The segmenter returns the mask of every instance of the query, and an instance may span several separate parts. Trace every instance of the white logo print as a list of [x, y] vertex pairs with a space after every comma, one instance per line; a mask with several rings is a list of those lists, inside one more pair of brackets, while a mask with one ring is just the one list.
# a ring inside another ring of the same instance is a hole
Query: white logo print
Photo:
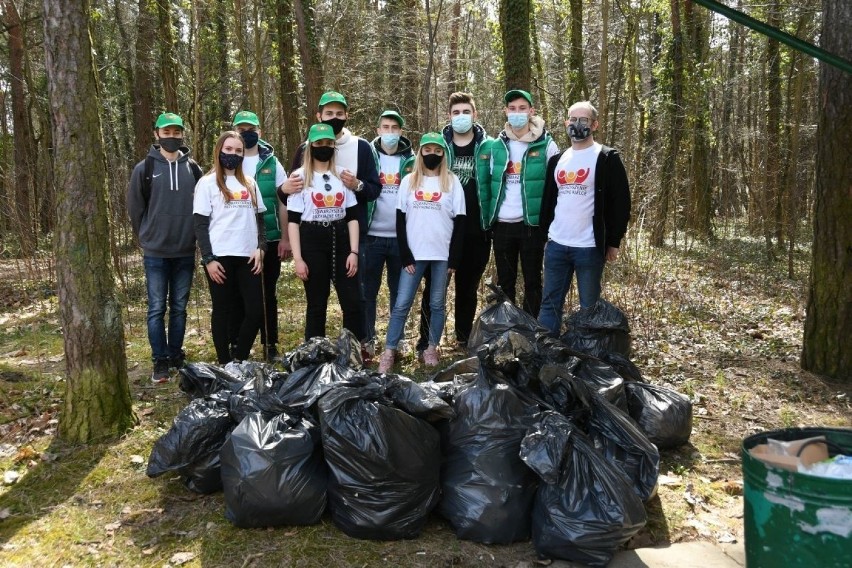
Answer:
[[152, 178], [156, 178], [162, 175], [162, 173], [158, 173], [160, 174], [154, 174], [153, 173]]

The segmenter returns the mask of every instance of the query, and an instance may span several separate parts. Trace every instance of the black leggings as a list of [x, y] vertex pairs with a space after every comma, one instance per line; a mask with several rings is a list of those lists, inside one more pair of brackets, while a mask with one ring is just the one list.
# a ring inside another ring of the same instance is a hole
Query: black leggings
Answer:
[[262, 291], [262, 276], [253, 274], [247, 257], [224, 256], [218, 259], [225, 271], [225, 281], [221, 284], [214, 283], [205, 270], [210, 291], [212, 304], [211, 328], [218, 361], [221, 365], [231, 361], [229, 324], [234, 306], [239, 303], [244, 315], [238, 331], [233, 357], [242, 360], [247, 359], [260, 327], [263, 316]]
[[[282, 263], [278, 256], [278, 247], [279, 241], [269, 241], [267, 245], [267, 251], [264, 257], [263, 268], [263, 279], [265, 307], [265, 318], [261, 323], [260, 329], [261, 343], [268, 346], [275, 346], [278, 342], [277, 282], [280, 276]], [[235, 302], [231, 313], [229, 325], [229, 338], [232, 345], [237, 345], [239, 333], [244, 315], [241, 302]]]

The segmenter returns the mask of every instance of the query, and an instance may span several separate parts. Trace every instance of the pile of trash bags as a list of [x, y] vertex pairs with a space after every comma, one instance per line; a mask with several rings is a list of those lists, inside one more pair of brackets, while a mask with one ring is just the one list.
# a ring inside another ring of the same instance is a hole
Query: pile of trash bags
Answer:
[[327, 510], [336, 527], [354, 538], [385, 540], [417, 538], [433, 510], [446, 519], [459, 539], [501, 544], [531, 539], [539, 555], [604, 567], [619, 548], [646, 524], [644, 503], [655, 495], [659, 470], [659, 449], [677, 447], [690, 439], [692, 412], [690, 399], [672, 390], [642, 382], [641, 372], [629, 361], [630, 339], [626, 316], [604, 301], [567, 318], [569, 331], [557, 340], [494, 287], [489, 306], [478, 316], [469, 344], [472, 356], [455, 362], [421, 384], [401, 375], [376, 373], [363, 367], [357, 340], [345, 329], [337, 339], [315, 338], [283, 356], [278, 364], [232, 363], [222, 367], [199, 363], [182, 368], [180, 388], [193, 398], [151, 450], [147, 473], [151, 478], [173, 471], [194, 492], [224, 491], [225, 517], [239, 528], [316, 524]]

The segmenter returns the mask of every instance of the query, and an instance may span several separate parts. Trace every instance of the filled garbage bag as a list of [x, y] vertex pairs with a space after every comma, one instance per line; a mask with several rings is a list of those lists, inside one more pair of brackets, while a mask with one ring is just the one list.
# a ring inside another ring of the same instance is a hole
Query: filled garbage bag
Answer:
[[650, 441], [660, 449], [675, 448], [687, 442], [691, 434], [693, 417], [691, 400], [686, 396], [665, 387], [644, 383], [627, 383], [626, 388], [628, 407], [630, 415]]
[[276, 394], [281, 403], [293, 408], [306, 408], [310, 407], [335, 384], [349, 380], [355, 374], [354, 370], [340, 365], [334, 361], [321, 364], [302, 367], [288, 375], [286, 379], [275, 387]]
[[430, 377], [430, 381], [436, 383], [450, 382], [459, 375], [468, 375], [472, 373], [478, 373], [480, 362], [478, 356], [472, 356], [467, 358], [458, 360], [443, 369], [438, 371]]
[[[190, 490], [196, 493], [203, 494], [211, 494], [222, 490], [221, 464], [220, 461], [219, 448], [214, 448], [211, 453], [202, 459], [195, 462], [179, 470], [183, 484]], [[222, 441], [223, 444], [227, 439], [227, 434]]]
[[320, 365], [326, 363], [335, 361], [339, 355], [339, 349], [336, 343], [327, 337], [314, 337], [301, 344], [292, 351], [285, 353], [283, 357], [284, 366], [288, 371], [292, 372], [304, 367]]
[[530, 513], [536, 486], [536, 477], [521, 461], [518, 455], [521, 441], [538, 413], [538, 407], [523, 401], [509, 385], [492, 383], [481, 369], [477, 379], [455, 394], [453, 401], [456, 417], [448, 422], [444, 431], [445, 455], [441, 478], [443, 493], [438, 512], [446, 518], [459, 538], [480, 542], [505, 544], [530, 538]]
[[280, 414], [268, 420], [260, 413], [248, 414], [233, 431], [221, 450], [221, 473], [226, 510], [225, 517], [236, 526], [245, 528], [287, 525], [305, 525], [317, 523], [326, 509], [327, 468], [322, 455], [319, 427], [306, 416], [292, 417], [286, 414]]
[[550, 411], [543, 413], [540, 423], [527, 434], [521, 443], [520, 458], [542, 478], [536, 493], [532, 517], [532, 538], [537, 553], [542, 556], [603, 567], [609, 563], [617, 549], [639, 531], [646, 522], [646, 514], [642, 502], [631, 489], [630, 483], [622, 471], [596, 450], [591, 441], [565, 417]]
[[615, 352], [607, 352], [603, 357], [603, 361], [607, 363], [627, 382], [645, 382], [640, 370], [630, 359], [625, 356]]
[[210, 455], [218, 452], [232, 425], [227, 406], [218, 402], [198, 398], [192, 400], [175, 418], [170, 429], [154, 443], [145, 474], [153, 478], [169, 471], [177, 471], [207, 459]]
[[392, 406], [381, 381], [374, 380], [366, 384], [337, 384], [320, 399], [318, 405], [325, 458], [329, 468], [328, 500], [333, 522], [346, 534], [355, 538], [389, 540], [417, 537], [440, 496], [439, 478], [441, 459], [439, 433], [429, 423]]
[[253, 390], [232, 394], [228, 400], [228, 406], [231, 418], [234, 424], [239, 424], [250, 414], [260, 412], [268, 420], [275, 416], [290, 411], [291, 407], [284, 403], [274, 391], [260, 392]]
[[492, 284], [487, 284], [491, 291], [487, 300], [489, 304], [479, 315], [474, 322], [468, 342], [468, 348], [471, 353], [475, 353], [479, 347], [490, 342], [509, 330], [513, 330], [524, 335], [530, 340], [534, 340], [537, 335], [546, 334], [547, 330], [540, 324], [536, 318], [514, 305], [500, 288]]
[[179, 389], [195, 398], [206, 396], [222, 390], [235, 391], [242, 387], [244, 380], [238, 376], [228, 372], [218, 366], [206, 363], [191, 363], [180, 369], [180, 376]]
[[361, 343], [354, 334], [350, 330], [343, 328], [336, 341], [338, 351], [338, 355], [336, 361], [342, 366], [351, 368], [355, 370], [359, 370], [363, 368], [363, 359], [361, 353]]
[[608, 401], [623, 411], [627, 412], [627, 405], [624, 387], [624, 380], [610, 364], [592, 357], [585, 357], [580, 359], [573, 371], [576, 376], [585, 382]]
[[630, 352], [630, 329], [626, 316], [619, 308], [601, 298], [596, 304], [588, 308], [583, 308], [572, 314], [567, 319], [567, 331], [561, 338], [568, 346], [576, 350], [601, 359], [607, 352], [617, 352], [629, 358]]
[[452, 418], [455, 414], [451, 406], [434, 392], [406, 377], [395, 374], [377, 376], [375, 380], [381, 380], [384, 384], [386, 396], [399, 408], [413, 416], [433, 422]]
[[480, 365], [490, 370], [499, 372], [509, 384], [522, 389], [529, 388], [536, 390], [539, 370], [546, 361], [538, 352], [536, 345], [523, 334], [514, 330], [509, 330], [495, 338], [489, 343], [479, 348], [477, 355], [480, 360]]

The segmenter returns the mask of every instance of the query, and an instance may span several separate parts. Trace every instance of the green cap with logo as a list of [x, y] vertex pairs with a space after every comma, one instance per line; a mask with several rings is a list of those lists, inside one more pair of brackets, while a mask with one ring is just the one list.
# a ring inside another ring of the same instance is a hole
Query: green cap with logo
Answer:
[[247, 124], [255, 126], [260, 127], [259, 119], [256, 114], [250, 111], [246, 110], [241, 110], [235, 114], [232, 124], [235, 126], [239, 124]]
[[310, 143], [325, 139], [335, 140], [336, 137], [331, 126], [323, 123], [311, 125], [308, 136], [308, 140]]
[[420, 140], [420, 148], [428, 144], [435, 144], [440, 146], [446, 150], [446, 144], [444, 138], [440, 133], [434, 132], [430, 132], [423, 134]]
[[379, 120], [380, 123], [382, 118], [390, 118], [396, 120], [400, 127], [402, 128], [405, 126], [405, 122], [402, 116], [397, 112], [393, 110], [386, 110], [381, 113]]
[[164, 128], [170, 126], [177, 126], [184, 130], [184, 126], [182, 118], [176, 114], [168, 112], [159, 115], [155, 123], [155, 129]]
[[337, 103], [342, 104], [344, 108], [348, 109], [348, 104], [345, 97], [341, 93], [334, 91], [328, 91], [323, 94], [319, 100], [318, 107], [321, 108], [326, 105], [330, 103]]
[[533, 101], [532, 97], [530, 93], [524, 90], [518, 89], [514, 89], [507, 92], [504, 96], [504, 100], [505, 104], [510, 104], [508, 103], [519, 98], [523, 98], [528, 101], [531, 106], [533, 106]]

